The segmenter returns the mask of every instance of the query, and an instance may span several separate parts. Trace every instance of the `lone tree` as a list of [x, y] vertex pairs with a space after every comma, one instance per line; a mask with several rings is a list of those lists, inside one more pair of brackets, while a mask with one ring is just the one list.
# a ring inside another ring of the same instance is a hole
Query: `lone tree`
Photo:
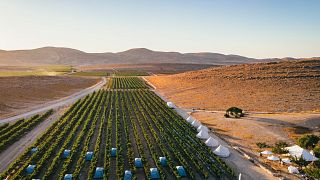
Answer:
[[224, 116], [228, 118], [231, 117], [239, 118], [244, 116], [243, 110], [239, 108], [235, 107], [232, 107], [226, 110], [226, 114]]

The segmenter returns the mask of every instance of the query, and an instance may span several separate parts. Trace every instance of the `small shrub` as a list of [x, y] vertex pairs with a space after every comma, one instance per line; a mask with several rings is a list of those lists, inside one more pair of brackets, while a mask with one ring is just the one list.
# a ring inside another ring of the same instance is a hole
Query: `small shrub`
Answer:
[[272, 148], [272, 152], [278, 154], [285, 154], [289, 152], [289, 151], [281, 147], [276, 146]]
[[287, 147], [288, 145], [286, 142], [282, 141], [278, 141], [275, 145], [276, 147], [283, 148]]
[[259, 142], [255, 144], [261, 149], [262, 148], [269, 148], [271, 147], [264, 142]]
[[314, 148], [319, 141], [320, 139], [318, 136], [314, 135], [306, 135], [302, 136], [302, 137], [298, 139], [297, 144], [302, 147], [307, 149], [311, 149]]
[[297, 164], [300, 168], [301, 170], [302, 167], [306, 167], [310, 162], [307, 161], [302, 158], [302, 155], [300, 158], [296, 157], [291, 157], [290, 160], [291, 162]]

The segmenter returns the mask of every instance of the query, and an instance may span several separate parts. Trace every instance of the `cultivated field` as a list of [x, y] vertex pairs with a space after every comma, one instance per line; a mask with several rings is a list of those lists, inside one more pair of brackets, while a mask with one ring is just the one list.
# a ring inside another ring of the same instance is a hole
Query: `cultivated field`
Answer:
[[40, 105], [46, 102], [61, 98], [72, 94], [87, 87], [89, 87], [97, 83], [99, 79], [86, 78], [78, 77], [56, 76], [26, 76], [22, 77], [0, 77], [0, 117], [2, 118], [15, 115], [28, 110], [34, 106]]
[[[39, 178], [44, 179], [63, 179], [65, 174], [72, 174], [74, 179], [92, 179], [96, 168], [100, 167], [104, 168], [104, 179], [122, 179], [125, 170], [132, 170], [134, 178], [141, 179], [150, 178], [150, 168], [158, 168], [161, 179], [173, 179], [180, 178], [175, 166], [183, 165], [188, 176], [182, 179], [230, 179], [234, 178], [233, 171], [200, 140], [196, 136], [196, 130], [174, 111], [168, 108], [165, 103], [154, 93], [143, 87], [133, 89], [129, 87], [136, 87], [141, 85], [140, 80], [129, 78], [133, 84], [129, 85], [126, 79], [120, 78], [120, 84], [127, 84], [120, 89], [111, 89], [115, 86], [110, 86], [110, 90], [101, 90], [78, 101], [57, 121], [2, 174], [2, 178], [9, 177], [9, 179]], [[143, 168], [135, 168], [134, 158], [142, 158]], [[25, 170], [30, 163], [36, 165], [32, 174], [27, 175]], [[86, 161], [85, 156], [87, 151], [92, 151], [94, 155], [92, 161]], [[167, 165], [163, 166], [158, 160], [163, 156], [167, 158]], [[70, 156], [64, 159], [62, 156], [65, 149], [71, 150]], [[116, 157], [111, 157], [111, 148], [117, 148]], [[30, 151], [34, 146], [39, 150], [31, 155]]]
[[1, 66], [0, 69], [0, 77], [19, 76], [52, 76], [65, 74], [71, 72], [71, 66], [57, 65], [51, 65], [47, 66]]
[[201, 64], [171, 63], [158, 63], [160, 64], [152, 63], [154, 64], [148, 63], [150, 64], [144, 63], [146, 64], [105, 64], [95, 65], [81, 66], [75, 67], [80, 71], [100, 71], [102, 70], [117, 74], [122, 76], [125, 75], [129, 75], [127, 74], [128, 72], [130, 76], [135, 75], [158, 74], [171, 74], [180, 73], [188, 71], [197, 70], [203, 69], [216, 66], [216, 65], [205, 64]]

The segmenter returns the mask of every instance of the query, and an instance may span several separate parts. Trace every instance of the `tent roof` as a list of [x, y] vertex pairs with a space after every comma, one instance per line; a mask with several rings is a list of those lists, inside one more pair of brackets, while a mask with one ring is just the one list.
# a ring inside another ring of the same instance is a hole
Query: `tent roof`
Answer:
[[261, 154], [268, 155], [274, 154], [270, 151], [266, 150], [264, 151], [262, 151]]
[[202, 124], [198, 121], [196, 120], [195, 119], [192, 123], [192, 127], [193, 126], [197, 128]]
[[282, 159], [282, 163], [283, 162], [287, 164], [291, 164], [291, 162], [289, 158], [286, 158]]
[[185, 120], [189, 123], [192, 123], [195, 119], [191, 116], [190, 116]]
[[317, 158], [308, 151], [305, 149], [304, 149], [297, 145], [293, 145], [295, 146], [287, 147], [286, 148], [289, 152], [290, 155], [294, 157], [300, 158], [302, 156], [303, 159], [307, 161], [315, 161], [319, 159]]
[[208, 139], [210, 137], [208, 133], [208, 132], [202, 130], [195, 136], [201, 139]]
[[219, 141], [218, 141], [215, 139], [211, 137], [209, 137], [205, 142], [206, 145], [211, 147], [215, 147], [219, 145]]
[[217, 148], [212, 152], [215, 154], [221, 157], [228, 157], [230, 154], [230, 152], [228, 148], [221, 145], [219, 145], [218, 148]]
[[207, 131], [209, 131], [208, 127], [207, 127], [204, 125], [200, 125], [197, 129], [198, 132], [202, 131], [201, 130], [209, 132]]
[[289, 173], [299, 173], [298, 168], [297, 168], [293, 166], [289, 166], [288, 169]]
[[278, 161], [279, 159], [279, 157], [273, 155], [266, 158], [269, 160], [274, 161]]

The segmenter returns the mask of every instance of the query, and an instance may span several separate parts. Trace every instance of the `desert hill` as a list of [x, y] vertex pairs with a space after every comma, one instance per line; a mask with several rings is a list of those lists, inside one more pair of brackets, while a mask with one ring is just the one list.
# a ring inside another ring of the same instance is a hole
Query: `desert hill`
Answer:
[[216, 110], [224, 110], [232, 106], [237, 106], [250, 111], [263, 111], [280, 112], [303, 111], [311, 111], [320, 109], [320, 57], [307, 60], [296, 60], [265, 63], [248, 64], [227, 66], [216, 67], [198, 71], [194, 71], [168, 76], [158, 76], [148, 77], [149, 81], [157, 87], [157, 90], [163, 93], [167, 97], [182, 107]]
[[128, 64], [151, 63], [182, 63], [187, 64], [191, 63], [198, 64], [204, 64], [223, 65], [238, 64], [260, 62], [265, 61], [265, 60], [249, 58], [235, 55], [227, 55], [215, 53], [186, 53], [153, 51], [148, 49], [142, 48], [131, 49], [123, 52], [115, 53], [88, 53], [74, 49], [55, 47], [45, 47], [41, 48], [28, 50], [18, 50], [8, 51], [0, 50], [0, 65], [47, 65], [51, 64], [78, 65], [110, 64]]

